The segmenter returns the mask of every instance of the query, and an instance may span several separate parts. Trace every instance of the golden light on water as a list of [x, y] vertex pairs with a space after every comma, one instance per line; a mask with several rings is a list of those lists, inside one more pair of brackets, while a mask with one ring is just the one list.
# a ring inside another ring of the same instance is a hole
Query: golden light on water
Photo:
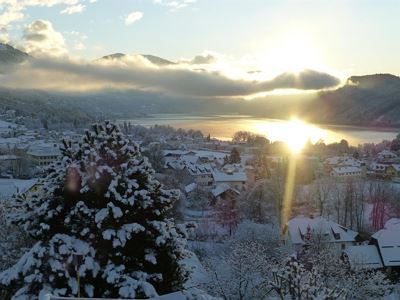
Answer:
[[258, 132], [262, 132], [272, 141], [281, 141], [287, 144], [290, 150], [294, 153], [299, 153], [304, 147], [309, 140], [312, 143], [316, 143], [318, 140], [326, 138], [326, 132], [312, 124], [308, 124], [305, 122], [295, 118], [294, 118], [289, 121], [285, 122], [269, 123], [258, 123], [256, 130]]

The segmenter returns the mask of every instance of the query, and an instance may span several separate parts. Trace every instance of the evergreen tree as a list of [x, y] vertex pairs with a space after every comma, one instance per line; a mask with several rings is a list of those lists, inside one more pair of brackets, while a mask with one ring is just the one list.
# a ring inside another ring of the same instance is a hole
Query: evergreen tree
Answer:
[[0, 274], [0, 289], [6, 299], [36, 299], [40, 293], [50, 293], [60, 296], [127, 298], [151, 297], [181, 289], [188, 275], [180, 260], [191, 253], [184, 250], [186, 239], [186, 226], [176, 226], [172, 219], [166, 217], [168, 211], [178, 197], [178, 192], [164, 190], [158, 181], [153, 179], [154, 172], [146, 158], [141, 156], [138, 146], [125, 138], [118, 127], [106, 121], [104, 125], [95, 125], [92, 132], [86, 132], [82, 144], [77, 147], [72, 147], [71, 143], [64, 142], [62, 148], [63, 158], [48, 169], [48, 174], [43, 181], [43, 191], [28, 195], [26, 200], [15, 202], [14, 212], [10, 217], [11, 221], [25, 229], [38, 242], [14, 266]]
[[237, 148], [233, 148], [231, 151], [229, 158], [229, 162], [230, 164], [239, 163], [241, 162], [241, 159], [240, 154]]
[[394, 151], [400, 151], [400, 133], [398, 134], [397, 134], [396, 138], [392, 140], [391, 145], [391, 150]]

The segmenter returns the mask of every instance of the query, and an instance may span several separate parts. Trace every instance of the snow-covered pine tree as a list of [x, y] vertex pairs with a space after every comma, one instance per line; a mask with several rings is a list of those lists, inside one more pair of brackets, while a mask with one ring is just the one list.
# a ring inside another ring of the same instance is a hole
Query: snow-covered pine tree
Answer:
[[56, 295], [65, 296], [130, 298], [149, 297], [174, 291], [181, 289], [188, 275], [180, 260], [191, 253], [185, 251], [186, 235], [185, 226], [179, 226], [165, 216], [178, 196], [178, 192], [164, 190], [158, 181], [153, 179], [151, 166], [140, 153], [138, 146], [127, 139], [116, 125], [106, 122], [102, 125], [93, 125], [93, 131], [86, 133], [79, 147], [73, 147], [70, 142], [63, 142], [63, 158], [48, 169], [48, 175], [44, 178], [42, 191], [29, 195], [25, 201], [16, 201], [14, 211], [10, 218], [38, 241], [14, 266], [0, 274], [0, 288], [7, 297], [20, 300], [25, 299], [35, 299], [41, 293], [50, 292]]

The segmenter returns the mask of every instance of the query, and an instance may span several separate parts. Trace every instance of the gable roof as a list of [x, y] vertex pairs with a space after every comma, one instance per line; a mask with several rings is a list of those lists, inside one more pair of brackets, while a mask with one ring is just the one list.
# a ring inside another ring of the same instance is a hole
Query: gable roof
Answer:
[[321, 217], [313, 218], [313, 219], [301, 216], [298, 216], [288, 221], [288, 233], [290, 237], [293, 244], [306, 244], [305, 236], [311, 231], [311, 233], [323, 235], [326, 239], [327, 242], [354, 242], [358, 234], [359, 233], [349, 229], [334, 222], [325, 219]]
[[346, 249], [344, 252], [347, 256], [349, 260], [350, 266], [353, 270], [377, 268], [382, 268], [383, 266], [382, 261], [377, 248], [375, 245], [362, 245], [358, 246], [352, 246]]
[[400, 266], [400, 230], [395, 227], [388, 227], [392, 229], [384, 229], [380, 230], [371, 236], [378, 242], [379, 250], [381, 254], [383, 262], [385, 266]]
[[221, 195], [227, 191], [230, 190], [232, 190], [234, 193], [239, 194], [241, 193], [235, 189], [234, 189], [231, 187], [227, 183], [223, 183], [218, 185], [217, 184], [216, 188], [215, 188], [211, 191], [214, 197], [217, 197]]
[[197, 188], [197, 184], [196, 183], [193, 183], [186, 185], [185, 188], [184, 187], [186, 193], [190, 193], [191, 192]]
[[214, 171], [212, 174], [213, 177], [216, 182], [246, 182], [247, 180], [247, 176], [245, 172], [237, 172], [229, 174], [217, 171]]

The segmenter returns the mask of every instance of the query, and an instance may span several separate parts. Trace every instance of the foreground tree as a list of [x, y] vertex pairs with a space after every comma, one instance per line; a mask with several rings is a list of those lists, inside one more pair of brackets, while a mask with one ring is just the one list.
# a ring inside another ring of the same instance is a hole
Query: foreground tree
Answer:
[[178, 196], [177, 191], [167, 191], [152, 177], [153, 171], [146, 158], [142, 157], [137, 145], [126, 139], [117, 126], [107, 122], [103, 125], [95, 125], [92, 132], [87, 132], [81, 145], [75, 147], [65, 142], [62, 150], [63, 158], [50, 168], [47, 176], [43, 181], [43, 189], [40, 193], [29, 195], [25, 201], [16, 201], [11, 221], [23, 227], [38, 242], [11, 268], [0, 274], [0, 289], [4, 294], [5, 299], [36, 299], [39, 294], [50, 292], [56, 295], [63, 296], [130, 298], [150, 297], [181, 289], [187, 277], [187, 272], [179, 261], [189, 253], [184, 250], [186, 239], [185, 228], [177, 225], [165, 216]]

